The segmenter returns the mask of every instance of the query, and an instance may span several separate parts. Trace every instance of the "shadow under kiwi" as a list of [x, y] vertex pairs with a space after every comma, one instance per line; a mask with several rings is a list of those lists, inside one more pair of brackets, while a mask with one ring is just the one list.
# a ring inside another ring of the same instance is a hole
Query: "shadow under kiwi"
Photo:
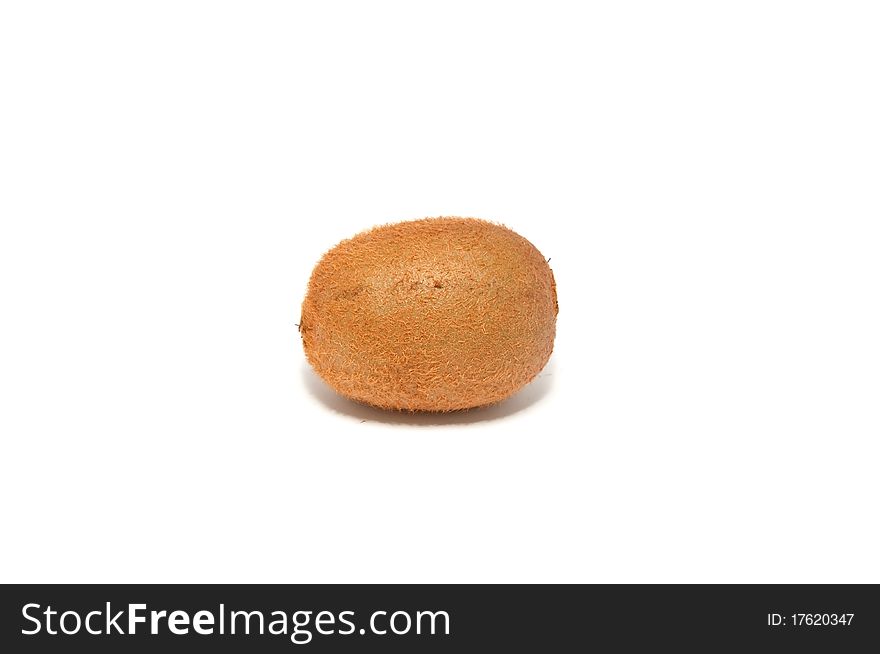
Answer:
[[483, 407], [446, 412], [412, 412], [381, 409], [350, 400], [338, 394], [320, 378], [306, 362], [303, 363], [302, 373], [305, 386], [312, 396], [327, 408], [335, 412], [363, 422], [369, 421], [397, 425], [428, 426], [467, 424], [503, 419], [527, 409], [547, 395], [553, 383], [553, 363], [552, 358], [535, 379], [510, 398], [496, 404]]

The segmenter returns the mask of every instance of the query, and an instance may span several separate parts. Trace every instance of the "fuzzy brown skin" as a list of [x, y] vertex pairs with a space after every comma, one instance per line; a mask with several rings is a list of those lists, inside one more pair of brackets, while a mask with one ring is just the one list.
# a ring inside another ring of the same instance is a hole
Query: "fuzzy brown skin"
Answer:
[[441, 217], [380, 226], [342, 242], [325, 254], [313, 271], [303, 305], [300, 329], [306, 356], [317, 373], [337, 392], [354, 400], [386, 409], [443, 412], [488, 405], [505, 399], [530, 382], [546, 364], [552, 352], [558, 308], [553, 275], [543, 256], [530, 242], [505, 227], [478, 219]]

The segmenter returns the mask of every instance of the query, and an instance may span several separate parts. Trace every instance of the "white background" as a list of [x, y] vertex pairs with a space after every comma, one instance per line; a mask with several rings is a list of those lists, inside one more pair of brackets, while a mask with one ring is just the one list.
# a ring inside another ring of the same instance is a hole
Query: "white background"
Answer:
[[[0, 11], [0, 484], [2, 581], [179, 582], [880, 582], [878, 518], [880, 434], [880, 21], [876, 3], [835, 2], [447, 3], [7, 2]], [[334, 243], [376, 223], [438, 215], [477, 216], [506, 223], [552, 258], [561, 306], [556, 350], [544, 376], [511, 402], [486, 411], [447, 418], [414, 418], [368, 410], [335, 398], [307, 369], [295, 324], [311, 268]]]

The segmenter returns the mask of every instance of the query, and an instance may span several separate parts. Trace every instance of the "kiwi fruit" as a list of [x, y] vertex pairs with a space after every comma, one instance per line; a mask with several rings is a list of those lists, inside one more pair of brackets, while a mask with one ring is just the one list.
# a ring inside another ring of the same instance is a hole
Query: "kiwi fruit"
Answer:
[[438, 217], [379, 226], [338, 244], [323, 256], [314, 269], [302, 307], [300, 330], [306, 357], [318, 375], [338, 393], [356, 401], [386, 409], [413, 411], [445, 412], [489, 405], [511, 396], [537, 376], [552, 354], [558, 308], [554, 276], [545, 258], [529, 241], [502, 225], [474, 218]]

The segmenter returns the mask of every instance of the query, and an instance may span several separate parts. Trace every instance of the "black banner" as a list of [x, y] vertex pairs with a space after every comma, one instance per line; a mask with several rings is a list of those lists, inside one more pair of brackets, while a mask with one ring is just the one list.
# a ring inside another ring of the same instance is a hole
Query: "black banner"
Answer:
[[644, 651], [645, 644], [654, 644], [648, 651], [714, 651], [721, 647], [741, 647], [743, 651], [863, 651], [880, 643], [880, 595], [873, 585], [265, 585], [10, 585], [2, 587], [0, 652], [86, 651], [91, 652], [153, 651], [170, 652], [344, 652], [581, 651], [597, 646], [623, 651]]

